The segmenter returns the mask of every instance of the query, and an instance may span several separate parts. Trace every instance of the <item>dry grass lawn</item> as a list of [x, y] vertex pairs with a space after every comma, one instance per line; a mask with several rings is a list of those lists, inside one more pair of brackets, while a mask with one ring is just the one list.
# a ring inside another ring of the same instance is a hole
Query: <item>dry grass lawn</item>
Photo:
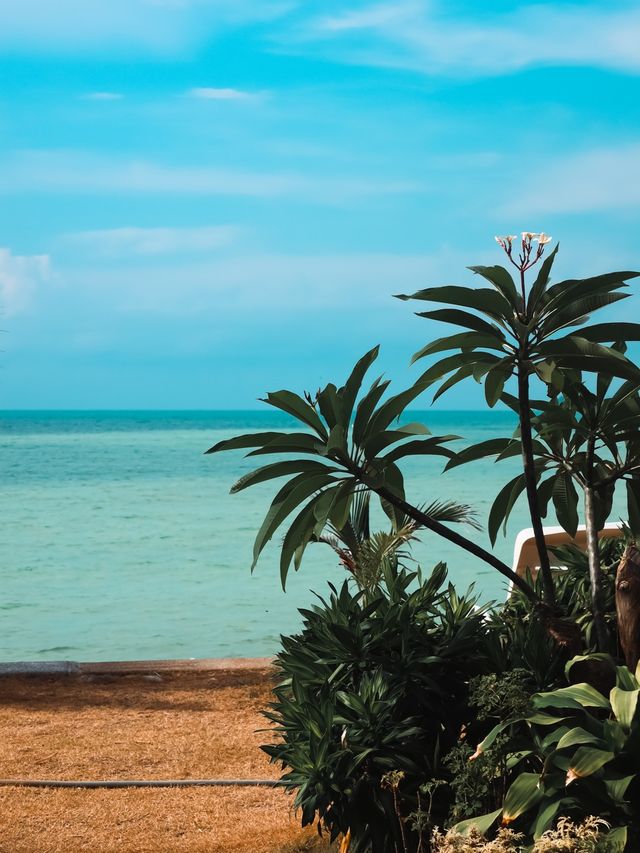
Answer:
[[[59, 679], [41, 677], [0, 679], [1, 778], [10, 779], [98, 779], [277, 778], [278, 773], [258, 747], [270, 736], [255, 731], [267, 725], [260, 713], [269, 701], [269, 670], [163, 672], [161, 676], [101, 676]], [[256, 788], [118, 789], [112, 790], [34, 789], [0, 786], [0, 853], [184, 853], [291, 853], [316, 847], [316, 831], [302, 831], [291, 809], [291, 798], [280, 789]]]

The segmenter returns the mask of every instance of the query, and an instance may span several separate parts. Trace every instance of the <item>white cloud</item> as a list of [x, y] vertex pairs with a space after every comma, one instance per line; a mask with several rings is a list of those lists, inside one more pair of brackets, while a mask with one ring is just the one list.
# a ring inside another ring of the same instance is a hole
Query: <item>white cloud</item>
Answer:
[[164, 264], [109, 269], [98, 266], [68, 269], [64, 275], [65, 285], [85, 292], [89, 287], [93, 296], [122, 312], [182, 316], [197, 316], [212, 310], [234, 318], [251, 316], [257, 319], [274, 313], [312, 317], [314, 311], [329, 311], [339, 304], [342, 310], [352, 310], [360, 314], [363, 303], [373, 310], [392, 310], [397, 301], [392, 299], [392, 293], [416, 290], [426, 282], [440, 279], [452, 268], [463, 269], [464, 263], [459, 257], [453, 262], [450, 250], [443, 250], [434, 256], [373, 253], [322, 255], [246, 254], [211, 258], [204, 263], [168, 267]]
[[232, 88], [195, 87], [187, 91], [187, 95], [194, 98], [206, 100], [246, 100], [255, 97], [252, 93]]
[[227, 247], [234, 242], [239, 232], [237, 228], [227, 225], [217, 225], [190, 228], [186, 227], [173, 228], [169, 227], [143, 228], [131, 227], [86, 231], [65, 235], [64, 240], [77, 247], [105, 256], [138, 255], [144, 256], [186, 252], [204, 252]]
[[497, 15], [482, 14], [475, 17], [447, 16], [444, 2], [438, 5], [410, 0], [396, 0], [316, 18], [290, 32], [290, 44], [304, 50], [315, 47], [320, 52], [340, 61], [386, 67], [404, 68], [430, 74], [448, 74], [461, 77], [498, 75], [536, 66], [591, 66], [640, 73], [640, 9], [637, 4], [599, 7], [573, 4], [535, 5], [520, 6], [505, 14]]
[[528, 215], [575, 213], [624, 209], [640, 205], [640, 143], [623, 146], [593, 149], [566, 155], [553, 159], [546, 158], [529, 182], [502, 207], [502, 214], [515, 216]]
[[97, 91], [88, 93], [82, 96], [82, 99], [96, 101], [113, 101], [120, 100], [124, 97], [121, 93], [105, 91]]
[[50, 266], [49, 257], [45, 255], [33, 256], [15, 256], [9, 248], [1, 247], [0, 252], [0, 315], [9, 316], [19, 313], [27, 308], [39, 283], [49, 280], [50, 274]]
[[251, 172], [212, 166], [180, 166], [159, 164], [145, 160], [124, 160], [89, 154], [85, 152], [53, 151], [29, 151], [5, 157], [0, 169], [0, 194], [25, 191], [118, 194], [147, 193], [210, 195], [223, 195], [243, 197], [272, 197], [291, 196], [329, 203], [338, 203], [345, 200], [378, 195], [421, 192], [425, 186], [415, 181], [332, 175]]
[[282, 15], [291, 8], [292, 3], [285, 0], [107, 0], [19, 0], [0, 0], [0, 46], [16, 54], [35, 50], [57, 54], [71, 52], [87, 54], [108, 53], [111, 60], [141, 52], [164, 55], [183, 53], [202, 43], [221, 30], [251, 22], [266, 21]]

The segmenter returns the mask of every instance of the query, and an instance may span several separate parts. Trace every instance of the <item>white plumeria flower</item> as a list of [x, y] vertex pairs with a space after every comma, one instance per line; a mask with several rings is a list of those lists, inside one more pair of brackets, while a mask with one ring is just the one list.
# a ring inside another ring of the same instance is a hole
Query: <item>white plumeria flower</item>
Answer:
[[502, 246], [508, 245], [510, 246], [512, 244], [513, 240], [517, 239], [517, 235], [507, 235], [503, 236], [495, 236], [495, 240]]
[[543, 232], [541, 232], [537, 237], [537, 241], [540, 245], [544, 245], [552, 241], [552, 237], [548, 235], [547, 235]]
[[523, 242], [536, 240], [539, 236], [539, 235], [533, 232], [529, 232], [523, 231], [521, 237], [522, 235], [522, 240]]

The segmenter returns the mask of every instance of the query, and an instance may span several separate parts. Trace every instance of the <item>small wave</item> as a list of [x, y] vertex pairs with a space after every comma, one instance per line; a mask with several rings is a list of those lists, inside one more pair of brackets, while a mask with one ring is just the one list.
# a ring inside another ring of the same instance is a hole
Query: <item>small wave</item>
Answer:
[[44, 648], [36, 651], [36, 654], [44, 654], [54, 652], [63, 652], [72, 651], [77, 647], [67, 646], [56, 646], [54, 647]]

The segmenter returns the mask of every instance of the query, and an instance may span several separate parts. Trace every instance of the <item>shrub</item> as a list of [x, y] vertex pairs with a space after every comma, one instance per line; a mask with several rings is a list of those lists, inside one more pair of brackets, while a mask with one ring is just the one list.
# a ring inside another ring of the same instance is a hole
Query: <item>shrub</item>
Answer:
[[[281, 677], [268, 718], [275, 722], [280, 741], [262, 748], [288, 771], [282, 777], [289, 790], [296, 790], [295, 805], [301, 809], [304, 825], [319, 818], [333, 840], [339, 833], [351, 833], [351, 852], [415, 849], [421, 832], [411, 827], [442, 822], [448, 810], [448, 794], [444, 785], [426, 792], [423, 785], [444, 775], [441, 758], [454, 745], [468, 716], [467, 695], [469, 678], [486, 670], [484, 609], [478, 609], [472, 591], [460, 597], [446, 580], [446, 567], [440, 563], [428, 579], [415, 585], [416, 575], [403, 569], [387, 575], [385, 589], [365, 600], [363, 591], [353, 592], [346, 582], [313, 608], [301, 611], [304, 618], [302, 633], [284, 638], [276, 661]], [[413, 820], [399, 819], [412, 813]]]
[[[574, 824], [571, 820], [564, 818], [559, 819], [557, 830], [549, 830], [529, 848], [532, 853], [607, 853], [613, 849], [606, 836], [607, 823], [590, 815], [582, 824]], [[494, 840], [489, 841], [476, 830], [472, 830], [467, 836], [451, 830], [446, 834], [436, 830], [432, 839], [432, 853], [489, 853], [516, 853], [523, 850], [521, 843], [524, 836], [502, 827]]]
[[[478, 824], [482, 827], [498, 819], [525, 832], [528, 837], [538, 838], [551, 827], [559, 814], [578, 821], [594, 813], [614, 827], [608, 838], [613, 849], [637, 849], [640, 832], [640, 681], [625, 667], [616, 667], [616, 684], [606, 697], [585, 682], [537, 695], [532, 698], [533, 711], [519, 721], [505, 722], [495, 727], [476, 752], [478, 756], [505, 732], [510, 731], [509, 753], [511, 766], [523, 769], [508, 789], [503, 805], [495, 814], [484, 816]], [[567, 665], [567, 674], [585, 660], [579, 656]], [[600, 661], [605, 662], [606, 656], [599, 655]]]

